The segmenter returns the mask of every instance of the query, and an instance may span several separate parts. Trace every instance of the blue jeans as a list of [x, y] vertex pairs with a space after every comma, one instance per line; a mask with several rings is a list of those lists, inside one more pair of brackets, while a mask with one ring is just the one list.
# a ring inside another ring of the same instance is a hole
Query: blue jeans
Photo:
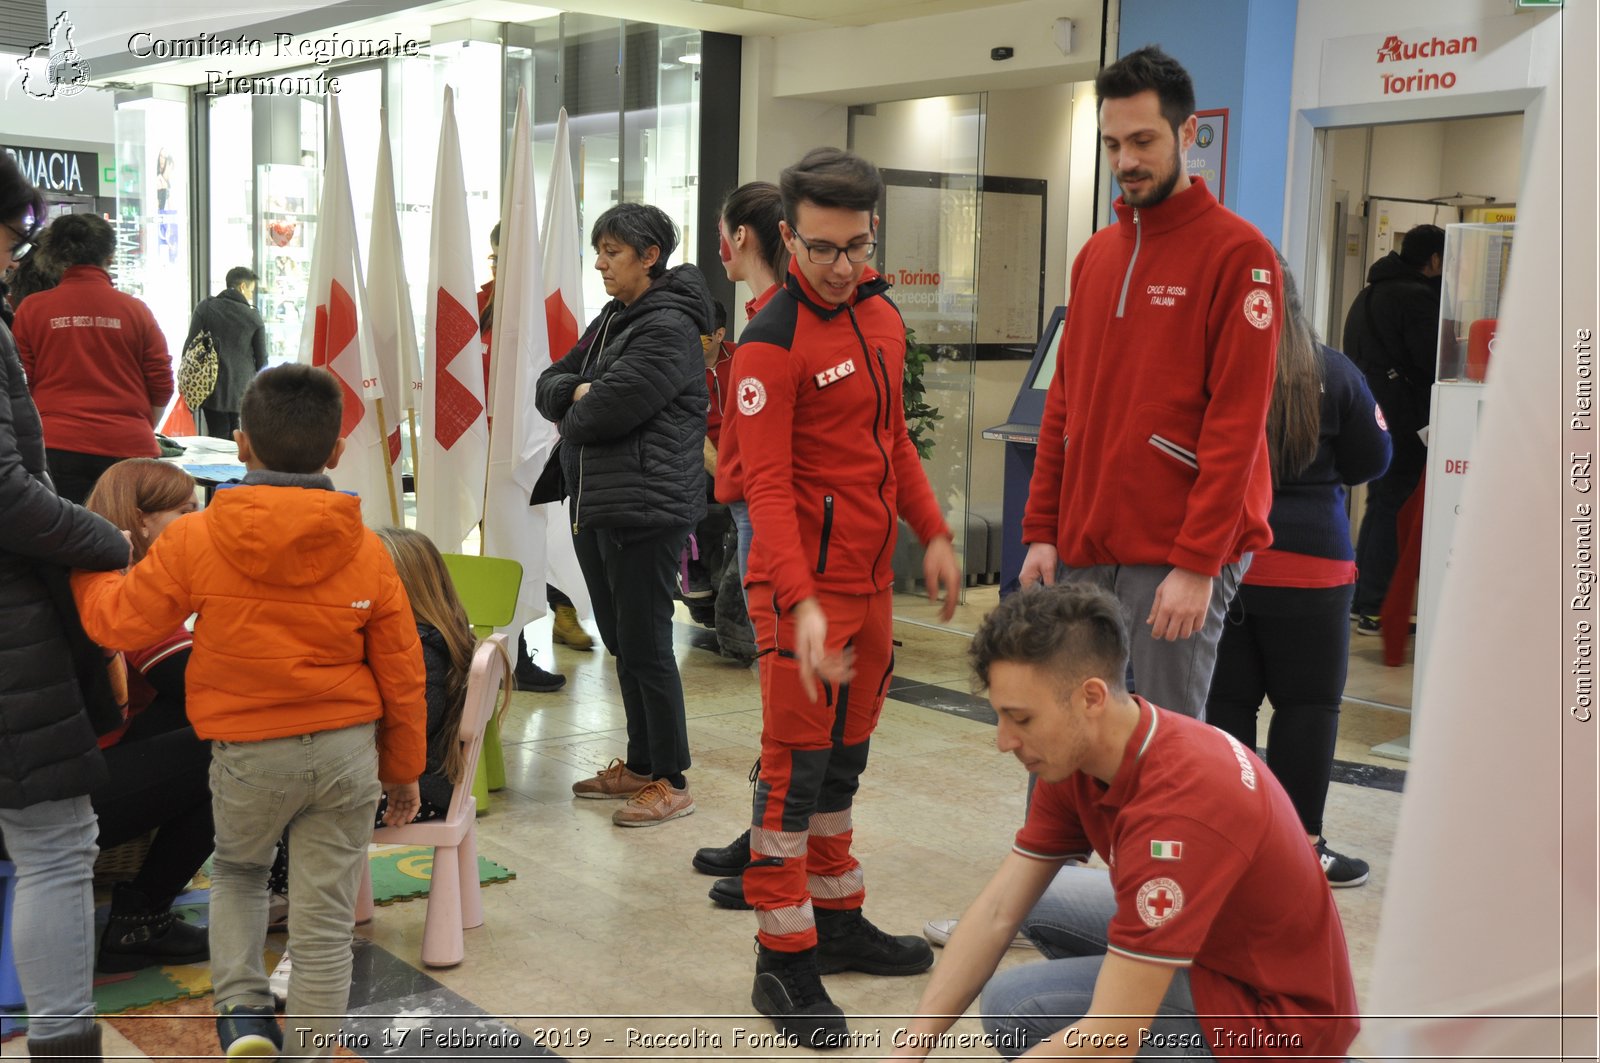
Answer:
[[753, 534], [753, 527], [747, 503], [743, 501], [728, 503], [728, 508], [738, 532], [738, 565], [742, 584], [748, 576], [748, 560]]
[[10, 930], [18, 974], [30, 1015], [29, 1036], [41, 1039], [87, 1033], [94, 1024], [94, 1006], [91, 989], [96, 948], [94, 935], [93, 866], [99, 851], [96, 842], [99, 827], [88, 795], [68, 799], [42, 802], [20, 809], [0, 809], [0, 833], [16, 870], [13, 924]]
[[[1065, 865], [1021, 925], [1023, 932], [1050, 958], [1045, 962], [1013, 968], [994, 977], [984, 989], [981, 1005], [984, 1026], [1007, 1058], [1015, 1058], [1038, 1042], [1078, 1022], [1089, 1011], [1098, 974], [1107, 949], [1107, 930], [1117, 904], [1106, 870]], [[1140, 1058], [1213, 1058], [1201, 1024], [1195, 1013], [1187, 969], [1178, 969], [1155, 1017], [1147, 1026], [1150, 1042], [1139, 1052]]]
[[331, 1056], [332, 1048], [317, 1051], [297, 1027], [328, 1036], [338, 1032], [347, 1009], [353, 963], [351, 947], [356, 899], [380, 793], [374, 724], [369, 723], [311, 734], [250, 742], [213, 742], [210, 778], [216, 834], [210, 925], [211, 966], [217, 1010], [243, 1005], [271, 1007], [272, 998], [262, 960], [268, 917], [268, 875], [279, 839], [287, 829], [291, 854], [289, 934], [294, 960], [288, 998], [284, 1058]]

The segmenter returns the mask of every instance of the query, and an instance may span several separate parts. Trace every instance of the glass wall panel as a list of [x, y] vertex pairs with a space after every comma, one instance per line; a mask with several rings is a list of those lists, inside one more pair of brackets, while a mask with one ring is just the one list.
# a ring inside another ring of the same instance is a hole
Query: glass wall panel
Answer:
[[[642, 199], [663, 209], [680, 226], [682, 239], [671, 264], [693, 261], [697, 230], [701, 36], [699, 31], [669, 27], [650, 27], [655, 37], [655, 64], [640, 73], [655, 80], [652, 91], [656, 106], [628, 112], [626, 120], [631, 139], [630, 155], [639, 156]], [[630, 42], [648, 40], [642, 35], [630, 36]]]
[[118, 102], [115, 117], [118, 174], [116, 225], [119, 245], [112, 266], [113, 280], [119, 289], [142, 299], [151, 309], [176, 362], [191, 313], [191, 245], [189, 105], [186, 94], [182, 100], [150, 97]]
[[207, 295], [223, 291], [227, 271], [237, 266], [249, 266], [266, 280], [266, 264], [256, 260], [255, 235], [254, 167], [252, 161], [252, 96], [247, 94], [227, 94], [208, 98], [209, 190], [209, 233]]
[[[911, 423], [924, 442], [923, 467], [952, 531], [957, 558], [970, 581], [988, 568], [988, 524], [970, 512], [969, 464], [973, 440], [972, 415], [976, 357], [977, 297], [985, 109], [985, 97], [975, 94], [883, 103], [850, 109], [849, 147], [872, 161], [883, 171], [886, 189], [880, 212], [878, 268], [893, 282], [892, 295], [906, 319], [912, 350], [926, 356], [920, 378], [927, 405], [937, 411], [938, 420]], [[903, 522], [894, 560], [897, 580], [896, 617], [909, 620], [937, 621], [937, 609], [926, 600], [921, 582], [921, 548]]]

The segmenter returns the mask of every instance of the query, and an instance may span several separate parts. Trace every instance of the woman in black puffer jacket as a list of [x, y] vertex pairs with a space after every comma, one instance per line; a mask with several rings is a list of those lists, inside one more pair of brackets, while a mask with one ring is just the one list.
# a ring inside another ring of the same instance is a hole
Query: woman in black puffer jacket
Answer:
[[[61, 1056], [100, 1060], [100, 1040], [91, 993], [95, 952], [92, 876], [98, 825], [87, 794], [107, 776], [87, 707], [106, 712], [101, 724], [107, 729], [117, 721], [109, 695], [104, 656], [82, 633], [67, 583], [68, 568], [115, 569], [127, 564], [130, 546], [112, 524], [57, 496], [46, 473], [42, 430], [10, 331], [0, 324], [0, 609], [0, 834], [17, 872], [11, 935], [18, 973], [31, 1016], [27, 1048], [33, 1059]], [[8, 155], [0, 155], [0, 274], [6, 271], [46, 215], [43, 199]]]
[[575, 546], [604, 643], [615, 659], [627, 719], [627, 756], [572, 788], [578, 797], [630, 799], [612, 818], [620, 826], [650, 826], [694, 811], [684, 774], [690, 763], [682, 688], [673, 653], [671, 623], [679, 558], [690, 529], [704, 514], [706, 492], [702, 458], [708, 402], [700, 337], [711, 329], [712, 301], [703, 277], [692, 264], [668, 270], [664, 265], [679, 241], [676, 228], [661, 209], [641, 204], [621, 204], [600, 215], [590, 238], [607, 292], [613, 297], [571, 351], [541, 374], [537, 390], [538, 410], [560, 428], [562, 468], [568, 493]]

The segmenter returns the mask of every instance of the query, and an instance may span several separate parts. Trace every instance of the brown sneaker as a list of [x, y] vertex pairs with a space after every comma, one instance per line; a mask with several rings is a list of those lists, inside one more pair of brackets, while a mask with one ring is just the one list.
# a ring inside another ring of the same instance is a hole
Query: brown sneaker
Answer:
[[626, 805], [613, 814], [613, 824], [624, 827], [644, 827], [656, 825], [695, 812], [695, 805], [686, 787], [682, 789], [674, 788], [666, 779], [658, 779], [650, 783], [631, 797]]
[[632, 797], [651, 783], [651, 778], [630, 771], [622, 759], [616, 758], [594, 776], [572, 784], [572, 792], [576, 797], [594, 799], [623, 799]]
[[592, 638], [583, 627], [578, 618], [574, 607], [570, 605], [557, 605], [555, 609], [555, 614], [552, 631], [552, 642], [566, 645], [574, 649], [586, 651], [591, 650], [594, 644]]

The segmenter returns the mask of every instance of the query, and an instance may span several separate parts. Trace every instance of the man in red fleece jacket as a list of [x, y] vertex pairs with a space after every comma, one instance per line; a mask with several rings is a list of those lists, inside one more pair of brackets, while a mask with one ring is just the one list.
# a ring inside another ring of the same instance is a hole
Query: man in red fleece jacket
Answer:
[[900, 514], [927, 548], [924, 572], [931, 599], [943, 587], [945, 620], [952, 615], [961, 581], [948, 529], [906, 430], [902, 391], [906, 329], [881, 277], [865, 265], [874, 253], [881, 178], [870, 162], [835, 148], [816, 148], [780, 176], [785, 219], [779, 228], [793, 258], [784, 284], [746, 329], [733, 361], [733, 389], [744, 468], [744, 493], [755, 529], [746, 581], [751, 618], [761, 651], [762, 755], [752, 817], [750, 864], [743, 874], [744, 894], [757, 912], [759, 944], [752, 1003], [793, 1040], [817, 1048], [843, 1047], [849, 1034], [842, 1011], [829, 1000], [818, 975], [848, 970], [890, 975], [920, 973], [933, 963], [928, 945], [914, 936], [890, 937], [863, 918], [864, 876], [851, 851], [851, 807], [892, 671], [892, 557]]
[[1065, 335], [1047, 400], [1023, 528], [1029, 550], [1021, 571], [1022, 586], [1065, 579], [1091, 581], [1112, 591], [1124, 606], [1132, 632], [1132, 673], [1140, 696], [1196, 718], [1203, 713], [1225, 610], [1252, 552], [1268, 546], [1272, 489], [1264, 428], [1273, 382], [1281, 287], [1272, 246], [1252, 225], [1220, 206], [1201, 178], [1188, 176], [1185, 156], [1197, 132], [1192, 81], [1185, 70], [1157, 47], [1145, 47], [1103, 69], [1096, 80], [1102, 146], [1123, 193], [1113, 204], [1118, 221], [1091, 236], [1072, 266]]

